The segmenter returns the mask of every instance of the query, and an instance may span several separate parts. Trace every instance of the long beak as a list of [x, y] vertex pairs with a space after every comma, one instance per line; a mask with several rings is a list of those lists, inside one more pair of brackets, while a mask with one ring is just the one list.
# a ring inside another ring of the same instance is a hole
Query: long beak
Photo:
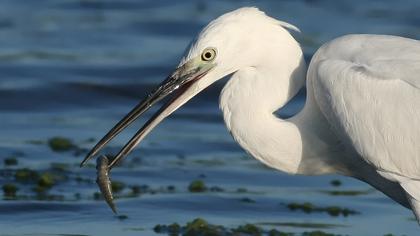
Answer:
[[191, 94], [186, 93], [193, 84], [208, 73], [216, 64], [204, 63], [200, 63], [194, 59], [186, 63], [179, 67], [152, 92], [132, 110], [107, 133], [92, 149], [81, 163], [81, 167], [83, 166], [105, 146], [109, 142], [117, 135], [127, 127], [141, 115], [156, 103], [175, 91], [178, 90], [175, 96], [157, 111], [131, 139], [114, 158], [109, 165], [109, 170], [113, 167], [133, 150], [150, 131], [165, 118], [191, 98]]

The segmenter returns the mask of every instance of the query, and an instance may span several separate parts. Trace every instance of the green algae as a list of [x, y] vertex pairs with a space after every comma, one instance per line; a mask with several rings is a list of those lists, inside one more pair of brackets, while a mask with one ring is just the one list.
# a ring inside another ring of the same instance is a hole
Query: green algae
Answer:
[[250, 198], [246, 197], [242, 198], [241, 197], [240, 201], [246, 203], [256, 203], [256, 201]]
[[168, 231], [170, 235], [177, 235], [179, 234], [181, 230], [181, 226], [180, 225], [176, 223], [173, 223], [168, 226]]
[[182, 226], [177, 223], [175, 223], [168, 225], [162, 224], [158, 224], [154, 226], [153, 231], [158, 234], [174, 235], [193, 236], [335, 236], [333, 234], [318, 230], [314, 231], [309, 231], [302, 233], [285, 232], [275, 228], [269, 229], [265, 229], [260, 227], [255, 224], [251, 224], [249, 223], [232, 228], [227, 227], [219, 225], [214, 225], [209, 223], [205, 220], [201, 218], [196, 218]]
[[50, 188], [57, 183], [56, 182], [54, 175], [51, 173], [46, 172], [46, 173], [41, 174], [38, 180], [38, 186], [45, 188]]
[[24, 186], [28, 186], [35, 194], [25, 194], [17, 195], [10, 192], [11, 189], [3, 189], [11, 193], [5, 193], [6, 197], [11, 200], [33, 200], [33, 199], [45, 201], [64, 201], [65, 199], [64, 195], [58, 194], [51, 194], [47, 192], [61, 181], [66, 181], [68, 178], [67, 174], [54, 169], [50, 169], [46, 171], [41, 172], [37, 171], [27, 168], [21, 168], [23, 169], [10, 170], [10, 176], [14, 177], [15, 182], [20, 184]]
[[44, 193], [50, 189], [55, 185], [56, 185], [57, 181], [60, 178], [55, 175], [55, 174], [49, 172], [45, 172], [38, 176], [37, 185], [32, 189], [39, 194], [43, 194]]
[[165, 225], [158, 224], [154, 226], [153, 231], [156, 233], [165, 233]]
[[224, 228], [222, 226], [214, 225], [209, 224], [208, 222], [201, 218], [197, 218], [193, 220], [193, 221], [186, 224], [183, 235], [188, 236], [202, 235], [205, 236], [216, 236], [220, 235], [224, 232]]
[[244, 188], [237, 188], [236, 192], [239, 193], [247, 193], [248, 191], [248, 189]]
[[301, 210], [306, 213], [310, 213], [315, 210], [315, 208], [313, 204], [306, 202], [302, 204], [298, 203], [291, 203], [286, 206], [292, 211]]
[[111, 184], [112, 191], [115, 193], [119, 193], [123, 191], [123, 190], [126, 186], [126, 184], [122, 182], [118, 181], [112, 181]]
[[320, 192], [333, 196], [355, 196], [371, 194], [372, 193], [376, 191], [374, 189], [370, 189], [368, 190], [324, 190]]
[[209, 191], [212, 192], [222, 192], [226, 191], [222, 188], [218, 186], [213, 186], [209, 188]]
[[337, 224], [324, 223], [304, 222], [260, 222], [262, 223], [257, 223], [257, 225], [268, 226], [280, 226], [284, 227], [303, 228], [323, 229], [328, 229], [342, 227], [347, 227], [347, 225]]
[[52, 170], [64, 172], [65, 171], [69, 171], [70, 167], [70, 164], [66, 163], [62, 163], [54, 162], [50, 164], [50, 167]]
[[64, 137], [57, 137], [59, 136], [51, 138], [48, 141], [48, 145], [50, 148], [52, 150], [56, 152], [63, 152], [71, 150], [75, 148], [76, 147], [73, 142], [69, 139]]
[[197, 218], [192, 221], [187, 223], [184, 227], [176, 223], [170, 225], [166, 225], [158, 224], [153, 228], [154, 232], [158, 233], [162, 233], [170, 235], [176, 235], [181, 234], [184, 236], [217, 236], [226, 235], [226, 230], [221, 226], [213, 225], [206, 223], [208, 222], [201, 218]]
[[321, 231], [313, 231], [309, 232], [305, 232], [301, 235], [304, 236], [336, 236], [336, 234], [329, 233]]
[[22, 168], [24, 169], [20, 169], [16, 170], [15, 175], [15, 180], [19, 182], [29, 182], [33, 181], [38, 178], [39, 173], [35, 171], [28, 168]]
[[189, 184], [188, 189], [189, 191], [195, 193], [200, 192], [204, 192], [208, 189], [207, 188], [205, 184], [204, 181], [200, 180], [195, 180], [193, 181]]
[[131, 192], [132, 195], [137, 196], [141, 194], [142, 193], [142, 189], [140, 185], [133, 185], [135, 186], [130, 186]]
[[16, 194], [19, 188], [14, 184], [10, 183], [7, 183], [2, 186], [3, 191], [3, 195], [6, 197], [11, 198], [15, 198], [16, 196]]
[[233, 230], [234, 233], [245, 234], [251, 236], [261, 236], [262, 234], [262, 229], [259, 227], [253, 224], [244, 224], [246, 225], [241, 225], [234, 229]]
[[16, 157], [12, 156], [10, 157], [9, 157], [5, 159], [4, 160], [4, 165], [7, 166], [13, 166], [18, 165], [18, 161]]
[[268, 232], [268, 236], [293, 236], [296, 234], [292, 233], [288, 233], [279, 231], [276, 229], [272, 229]]
[[102, 194], [99, 192], [94, 192], [93, 195], [93, 199], [96, 200], [102, 200], [103, 198]]
[[332, 186], [337, 187], [341, 186], [342, 184], [342, 182], [340, 180], [336, 179], [332, 180], [331, 179], [330, 183]]
[[303, 203], [291, 203], [286, 206], [291, 210], [294, 211], [300, 210], [308, 214], [314, 212], [325, 212], [334, 217], [341, 215], [345, 217], [349, 216], [350, 215], [359, 214], [359, 212], [347, 208], [343, 208], [338, 206], [318, 207], [317, 207], [310, 203], [307, 202]]

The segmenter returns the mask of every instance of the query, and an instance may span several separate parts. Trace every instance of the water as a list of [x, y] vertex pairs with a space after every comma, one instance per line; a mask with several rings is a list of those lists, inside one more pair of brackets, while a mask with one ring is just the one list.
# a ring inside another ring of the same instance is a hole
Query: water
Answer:
[[[94, 195], [97, 190], [94, 167], [79, 169], [78, 165], [86, 151], [93, 146], [92, 138], [97, 140], [151, 89], [168, 74], [177, 63], [189, 41], [208, 21], [227, 11], [243, 6], [255, 5], [275, 17], [296, 25], [305, 33], [302, 42], [307, 58], [323, 43], [337, 36], [349, 33], [381, 33], [420, 38], [420, 1], [335, 1], [323, 0], [289, 1], [184, 1], [180, 3], [173, 1], [98, 0], [30, 1], [3, 0], [0, 4], [0, 159], [0, 184], [15, 183], [19, 188], [16, 200], [0, 200], [0, 235], [154, 235], [153, 228], [156, 224], [184, 223], [200, 216], [212, 223], [232, 227], [247, 223], [258, 224], [266, 229], [275, 228], [288, 232], [312, 231], [318, 228], [291, 227], [289, 223], [317, 223], [334, 225], [320, 230], [328, 232], [349, 235], [382, 235], [388, 233], [399, 235], [416, 235], [418, 227], [410, 212], [367, 185], [353, 179], [337, 176], [323, 176], [315, 177], [291, 176], [266, 168], [243, 152], [226, 131], [216, 103], [222, 81], [194, 99], [155, 129], [121, 166], [113, 170], [112, 179], [126, 185], [116, 202], [121, 218], [115, 217], [102, 200], [95, 200]], [[39, 195], [33, 190], [36, 182], [15, 182], [15, 170], [25, 167], [38, 171], [58, 173], [61, 177], [47, 193]], [[286, 204], [309, 202], [322, 207], [335, 205], [358, 211], [357, 215], [333, 217], [326, 213], [290, 211]], [[81, 151], [53, 152], [45, 142], [55, 135], [72, 139]], [[150, 115], [149, 113], [110, 144], [104, 152], [115, 153]], [[189, 193], [188, 188], [189, 182], [201, 178], [208, 187], [216, 186], [225, 190], [221, 192]], [[331, 190], [355, 190], [368, 192], [355, 196], [334, 196], [324, 193]], [[130, 197], [130, 185], [148, 185], [152, 190], [135, 197]], [[5, 166], [3, 160], [16, 155], [18, 166]], [[291, 106], [299, 107], [305, 98], [303, 93]], [[334, 179], [341, 180], [342, 186], [334, 187], [329, 182]], [[175, 186], [175, 191], [168, 191], [167, 186]], [[272, 226], [281, 223], [290, 226]]]

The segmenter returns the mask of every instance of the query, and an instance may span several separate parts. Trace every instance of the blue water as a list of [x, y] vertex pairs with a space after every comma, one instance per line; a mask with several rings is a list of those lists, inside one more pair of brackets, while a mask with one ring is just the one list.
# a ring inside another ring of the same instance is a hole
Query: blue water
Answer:
[[[125, 219], [116, 218], [103, 201], [93, 199], [97, 190], [94, 167], [77, 168], [86, 150], [93, 146], [92, 138], [97, 140], [175, 67], [192, 37], [212, 19], [226, 12], [242, 6], [257, 6], [272, 16], [294, 24], [304, 32], [301, 41], [306, 57], [310, 58], [318, 47], [332, 38], [349, 33], [368, 33], [391, 34], [420, 39], [420, 1], [305, 0], [259, 1], [221, 1], [111, 0], [46, 0], [30, 1], [2, 0], [0, 7], [0, 184], [15, 183], [19, 188], [16, 200], [0, 200], [0, 235], [154, 235], [153, 228], [156, 224], [184, 223], [200, 216], [212, 223], [232, 227], [247, 223], [326, 223], [335, 225], [322, 231], [347, 235], [383, 235], [387, 233], [398, 235], [417, 235], [418, 226], [410, 212], [375, 190], [359, 196], [331, 196], [322, 192], [328, 190], [372, 190], [367, 184], [348, 178], [337, 176], [290, 176], [267, 168], [242, 151], [226, 131], [217, 102], [223, 82], [218, 83], [194, 99], [166, 120], [153, 131], [120, 167], [113, 169], [112, 179], [123, 182], [128, 186], [147, 185], [156, 190], [134, 197], [126, 197], [130, 190], [127, 186], [116, 201], [119, 214], [129, 217]], [[33, 184], [17, 183], [14, 178], [14, 170], [26, 167], [42, 172], [52, 170], [51, 162], [67, 167], [60, 172], [67, 177], [59, 181], [48, 192], [54, 199], [40, 199], [33, 190]], [[321, 206], [337, 205], [359, 211], [358, 215], [332, 217], [325, 213], [306, 214], [300, 211], [292, 212], [284, 205], [292, 202], [309, 202]], [[68, 137], [83, 149], [79, 152], [53, 152], [45, 141], [54, 136]], [[147, 114], [109, 145], [105, 152], [115, 153], [151, 114]], [[223, 188], [225, 192], [189, 193], [187, 186], [194, 179], [203, 179], [207, 185]], [[318, 229], [301, 227], [273, 226], [280, 230], [296, 233]], [[16, 155], [18, 166], [5, 166], [2, 160]], [[305, 99], [303, 93], [291, 106], [299, 107]], [[332, 187], [329, 182], [338, 178], [343, 184], [339, 187]], [[176, 187], [174, 192], [164, 190], [170, 185]], [[245, 197], [252, 199], [255, 203], [240, 201]], [[238, 193], [237, 188], [247, 188], [246, 193]], [[80, 176], [86, 181], [75, 181]], [[286, 115], [293, 111], [286, 110]]]

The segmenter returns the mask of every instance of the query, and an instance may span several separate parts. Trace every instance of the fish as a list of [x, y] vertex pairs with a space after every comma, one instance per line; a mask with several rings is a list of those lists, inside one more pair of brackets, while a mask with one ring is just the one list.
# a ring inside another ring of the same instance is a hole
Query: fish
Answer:
[[102, 194], [105, 200], [111, 209], [114, 213], [115, 214], [117, 214], [116, 207], [113, 201], [113, 197], [110, 178], [109, 175], [109, 159], [104, 154], [97, 159], [96, 171], [97, 169], [97, 176], [96, 183], [97, 183]]

